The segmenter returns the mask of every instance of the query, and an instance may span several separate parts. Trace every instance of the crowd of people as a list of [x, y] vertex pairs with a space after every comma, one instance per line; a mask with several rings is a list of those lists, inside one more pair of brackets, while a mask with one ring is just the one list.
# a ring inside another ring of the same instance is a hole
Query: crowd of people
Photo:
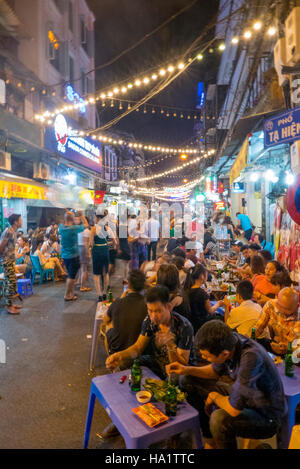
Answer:
[[[112, 217], [105, 208], [97, 210], [94, 221], [88, 219], [80, 212], [67, 211], [61, 224], [52, 223], [47, 229], [38, 229], [25, 235], [20, 232], [22, 221], [20, 215], [11, 215], [9, 219], [10, 227], [3, 232], [0, 242], [0, 259], [4, 274], [4, 295], [7, 311], [12, 314], [20, 313], [20, 305], [16, 305], [17, 291], [16, 273], [31, 277], [33, 256], [37, 257], [43, 269], [54, 269], [56, 280], [67, 277], [64, 301], [75, 301], [79, 296], [73, 291], [77, 281], [81, 292], [89, 291], [89, 264], [91, 263], [95, 290], [99, 302], [107, 300], [110, 277], [114, 272], [117, 257], [122, 265], [123, 293], [109, 307], [102, 326], [105, 336], [105, 344], [108, 355], [106, 365], [109, 370], [127, 369], [138, 356], [141, 365], [147, 366], [163, 380], [169, 375], [187, 392], [187, 399], [199, 412], [201, 429], [207, 448], [236, 448], [236, 436], [250, 437], [257, 435], [265, 438], [279, 431], [287, 411], [281, 380], [269, 352], [282, 357], [287, 352], [288, 344], [300, 336], [299, 305], [299, 293], [285, 268], [272, 257], [272, 249], [268, 250], [262, 236], [257, 234], [242, 214], [237, 214], [240, 226], [234, 227], [229, 218], [222, 220], [218, 214], [205, 224], [203, 244], [197, 239], [193, 230], [176, 237], [177, 224], [171, 217], [170, 238], [163, 240], [159, 218], [152, 212], [146, 220], [129, 210], [128, 224], [123, 224]], [[215, 231], [222, 223], [226, 224], [231, 240], [231, 248], [221, 259], [240, 277], [234, 302], [228, 296], [217, 302], [206, 285], [213, 275], [210, 269], [210, 261], [219, 257], [219, 253], [215, 248], [217, 239]], [[111, 425], [103, 436], [114, 434], [115, 430]]]

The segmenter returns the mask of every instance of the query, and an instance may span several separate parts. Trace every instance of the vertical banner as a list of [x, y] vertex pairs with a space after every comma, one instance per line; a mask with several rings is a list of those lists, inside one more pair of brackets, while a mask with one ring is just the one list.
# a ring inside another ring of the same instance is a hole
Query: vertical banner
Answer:
[[106, 191], [95, 191], [94, 203], [95, 205], [99, 205], [103, 203], [104, 197], [106, 193]]

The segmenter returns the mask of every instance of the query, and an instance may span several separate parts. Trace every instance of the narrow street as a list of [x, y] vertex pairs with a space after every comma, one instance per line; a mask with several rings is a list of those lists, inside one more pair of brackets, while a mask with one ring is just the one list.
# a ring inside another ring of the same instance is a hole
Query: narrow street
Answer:
[[[0, 315], [0, 339], [5, 340], [7, 348], [6, 364], [0, 364], [0, 399], [1, 416], [0, 447], [10, 449], [41, 448], [62, 449], [66, 448], [79, 449], [82, 445], [91, 379], [97, 374], [105, 373], [105, 352], [102, 340], [99, 345], [95, 374], [89, 371], [89, 362], [92, 339], [86, 337], [93, 333], [94, 318], [96, 309], [96, 292], [79, 293], [80, 297], [77, 302], [65, 303], [63, 299], [65, 283], [34, 285], [34, 296], [25, 299], [23, 311], [19, 316], [7, 315], [2, 307]], [[109, 418], [98, 402], [95, 407], [95, 411], [89, 448], [108, 447], [96, 434], [102, 431], [109, 422]], [[120, 294], [121, 277], [116, 273], [112, 279], [111, 284], [114, 296]], [[109, 442], [110, 447], [122, 447], [124, 441], [119, 437]]]

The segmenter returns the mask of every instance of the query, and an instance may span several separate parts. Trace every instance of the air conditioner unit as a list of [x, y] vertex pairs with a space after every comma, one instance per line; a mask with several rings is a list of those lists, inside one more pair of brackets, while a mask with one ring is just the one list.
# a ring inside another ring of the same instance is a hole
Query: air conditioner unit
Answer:
[[0, 151], [0, 169], [6, 170], [7, 171], [11, 171], [11, 154], [7, 152], [3, 151]]
[[295, 176], [296, 175], [300, 173], [300, 140], [297, 140], [292, 144], [290, 148], [291, 164], [291, 168]]
[[288, 80], [288, 75], [283, 75], [282, 72], [282, 66], [287, 65], [286, 56], [286, 39], [287, 38], [283, 37], [278, 39], [274, 47], [274, 66], [277, 72], [279, 85], [282, 86], [285, 81]]
[[285, 22], [286, 47], [286, 55], [287, 65], [291, 66], [296, 64], [300, 59], [300, 27], [299, 29], [300, 21], [300, 6], [292, 8], [293, 9], [287, 18]]
[[48, 180], [50, 179], [50, 166], [42, 162], [35, 162], [34, 165], [34, 171], [33, 178], [37, 179]]

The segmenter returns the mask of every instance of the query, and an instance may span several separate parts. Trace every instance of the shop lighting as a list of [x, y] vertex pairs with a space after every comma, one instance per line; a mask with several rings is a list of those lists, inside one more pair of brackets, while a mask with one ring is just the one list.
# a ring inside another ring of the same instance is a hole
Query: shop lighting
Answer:
[[259, 178], [260, 177], [258, 173], [252, 173], [250, 176], [250, 180], [253, 182], [257, 182]]
[[75, 173], [70, 173], [65, 176], [67, 177], [65, 177], [68, 182], [72, 185], [76, 185], [77, 178]]
[[251, 31], [247, 30], [246, 32], [245, 30], [244, 37], [246, 39], [250, 39], [252, 35]]
[[273, 171], [273, 170], [270, 169], [266, 171], [264, 175], [266, 180], [271, 181], [274, 179], [275, 175]]
[[237, 37], [233, 37], [231, 41], [232, 44], [237, 44], [239, 42], [239, 38]]
[[287, 172], [286, 174], [285, 181], [287, 185], [291, 185], [293, 184], [295, 180], [295, 176], [291, 173]]
[[223, 43], [219, 45], [219, 49], [220, 51], [224, 51], [226, 48], [225, 44]]

